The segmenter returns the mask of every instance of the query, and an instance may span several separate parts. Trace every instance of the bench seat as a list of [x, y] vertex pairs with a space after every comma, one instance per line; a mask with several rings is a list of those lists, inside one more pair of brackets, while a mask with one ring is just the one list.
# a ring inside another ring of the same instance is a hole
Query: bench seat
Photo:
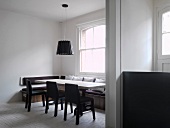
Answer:
[[[59, 79], [59, 76], [40, 76], [36, 77], [23, 77], [22, 80], [22, 85], [20, 86], [26, 86], [26, 80], [30, 80], [32, 85], [34, 86], [32, 86], [33, 90], [46, 90], [46, 85], [43, 83], [37, 83], [36, 80], [40, 80], [51, 79]], [[26, 91], [27, 91], [26, 87], [22, 88], [20, 91], [22, 94], [22, 101], [26, 101]], [[32, 102], [40, 102], [42, 100], [41, 96], [33, 96], [32, 98]]]

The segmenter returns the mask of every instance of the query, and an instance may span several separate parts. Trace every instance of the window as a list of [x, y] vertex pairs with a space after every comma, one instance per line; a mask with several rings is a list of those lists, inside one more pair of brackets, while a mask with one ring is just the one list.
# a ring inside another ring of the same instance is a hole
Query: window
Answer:
[[79, 56], [78, 58], [79, 62], [79, 69], [78, 69], [80, 74], [104, 74], [105, 72], [105, 39], [106, 27], [104, 23], [103, 22], [98, 23], [94, 22], [96, 23], [85, 25], [87, 26], [81, 26], [79, 29], [79, 48], [78, 52]]
[[167, 72], [169, 72], [170, 70], [170, 6], [164, 5], [163, 6], [156, 9], [157, 18], [155, 24], [155, 26], [156, 34], [154, 30], [154, 35], [156, 40], [155, 40], [156, 42], [154, 46], [156, 48], [154, 54], [155, 61], [154, 62], [154, 69], [158, 71]]
[[166, 8], [162, 8], [158, 9], [158, 22], [157, 26], [158, 25], [156, 29], [157, 29], [157, 35], [155, 35], [157, 39], [157, 46], [158, 60], [166, 59], [170, 59], [170, 7], [164, 7]]
[[162, 55], [170, 55], [170, 11], [165, 13], [162, 15]]

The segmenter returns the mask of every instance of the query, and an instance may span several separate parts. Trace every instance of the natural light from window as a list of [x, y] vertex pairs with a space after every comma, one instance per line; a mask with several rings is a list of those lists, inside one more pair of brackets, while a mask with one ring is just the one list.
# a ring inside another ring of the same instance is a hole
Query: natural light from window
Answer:
[[162, 15], [162, 55], [170, 55], [170, 11], [165, 13]]
[[105, 73], [105, 32], [106, 26], [104, 25], [98, 25], [100, 26], [96, 26], [81, 30], [80, 46], [79, 51], [80, 49], [80, 72], [93, 73]]

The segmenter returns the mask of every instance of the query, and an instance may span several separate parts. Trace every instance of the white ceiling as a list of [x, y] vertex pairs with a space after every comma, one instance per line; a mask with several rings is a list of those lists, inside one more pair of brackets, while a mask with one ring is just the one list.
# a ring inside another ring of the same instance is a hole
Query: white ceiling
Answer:
[[[58, 21], [62, 21], [66, 19], [66, 18], [69, 19], [91, 12], [101, 9], [105, 8], [105, 1], [107, 0], [0, 0], [0, 9], [2, 9], [25, 14], [41, 17], [50, 19]], [[69, 7], [66, 9], [62, 8], [62, 6], [60, 5], [67, 3]]]

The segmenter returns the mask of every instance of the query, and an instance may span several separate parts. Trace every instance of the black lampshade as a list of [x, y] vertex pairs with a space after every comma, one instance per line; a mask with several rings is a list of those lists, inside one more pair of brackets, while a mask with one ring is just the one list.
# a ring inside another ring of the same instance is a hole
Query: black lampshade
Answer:
[[57, 50], [56, 54], [63, 55], [73, 55], [73, 50], [72, 49], [71, 42], [66, 40], [62, 40], [64, 41], [59, 41], [58, 44]]

